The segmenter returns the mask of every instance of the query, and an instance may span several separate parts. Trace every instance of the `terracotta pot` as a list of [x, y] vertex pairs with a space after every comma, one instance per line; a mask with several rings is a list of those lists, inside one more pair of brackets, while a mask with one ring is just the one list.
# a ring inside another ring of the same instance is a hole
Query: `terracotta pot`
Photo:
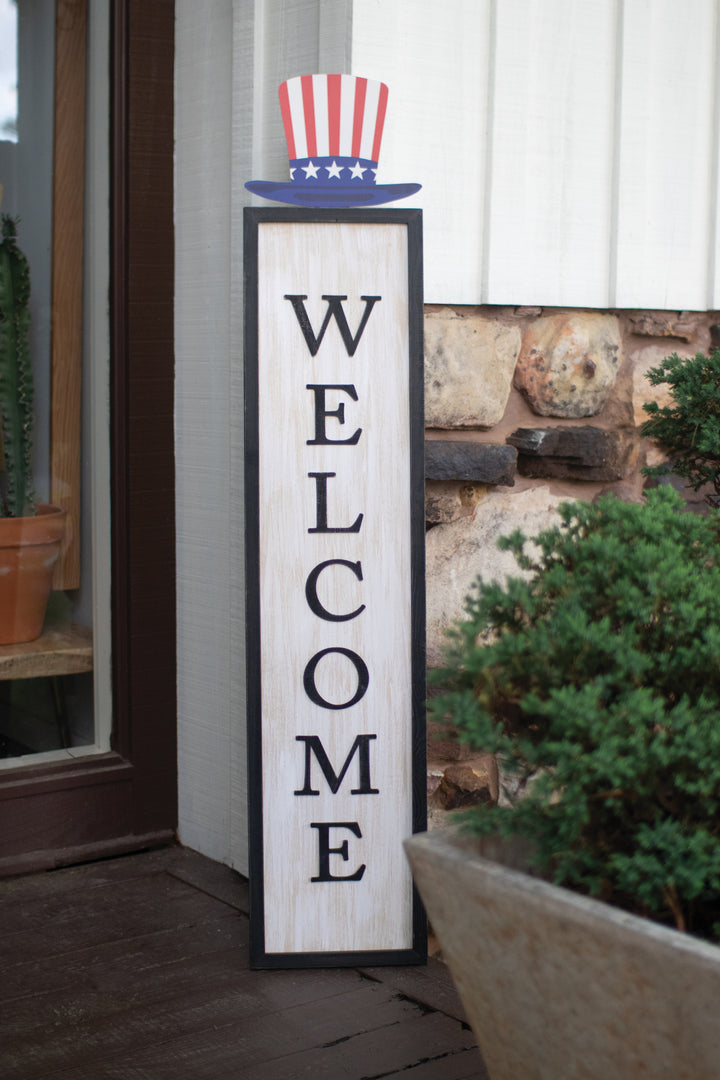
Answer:
[[499, 840], [484, 844], [485, 858], [468, 846], [468, 841], [435, 833], [411, 838], [405, 845], [416, 882], [476, 1036], [491, 1080], [712, 1080], [720, 1077], [720, 948], [519, 872], [523, 853]]
[[54, 567], [59, 554], [65, 528], [66, 511], [52, 505], [38, 504], [36, 516], [19, 518], [0, 518], [0, 645], [21, 643], [37, 639], [42, 631]]

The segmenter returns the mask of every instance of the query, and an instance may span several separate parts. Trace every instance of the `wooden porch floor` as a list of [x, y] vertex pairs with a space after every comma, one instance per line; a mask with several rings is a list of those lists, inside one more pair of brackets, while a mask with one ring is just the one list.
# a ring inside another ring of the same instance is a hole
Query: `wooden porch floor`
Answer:
[[247, 883], [238, 874], [187, 849], [176, 847], [0, 882], [0, 1076], [5, 1080], [252, 1080], [380, 1080], [488, 1080], [445, 965], [434, 959], [426, 967], [265, 972], [248, 971]]

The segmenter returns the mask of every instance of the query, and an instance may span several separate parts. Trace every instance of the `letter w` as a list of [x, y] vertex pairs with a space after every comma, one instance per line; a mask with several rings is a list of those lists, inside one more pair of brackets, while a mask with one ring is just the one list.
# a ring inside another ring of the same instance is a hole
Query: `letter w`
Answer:
[[358, 329], [353, 338], [341, 303], [347, 299], [347, 295], [325, 295], [321, 297], [329, 303], [324, 320], [316, 337], [311, 325], [304, 305], [307, 295], [291, 295], [287, 294], [283, 297], [291, 302], [311, 356], [315, 356], [319, 349], [330, 321], [334, 316], [348, 355], [352, 358], [357, 348], [375, 303], [380, 300], [381, 296], [361, 296], [360, 299], [365, 301], [365, 310]]
[[376, 734], [357, 735], [338, 776], [336, 774], [330, 761], [318, 736], [297, 736], [296, 741], [305, 742], [304, 783], [303, 789], [294, 791], [294, 795], [319, 795], [319, 790], [313, 789], [311, 776], [312, 758], [313, 753], [333, 794], [337, 793], [356, 751], [358, 755], [359, 786], [351, 790], [351, 794], [375, 794], [380, 792], [371, 786], [370, 774], [369, 741], [376, 738]]

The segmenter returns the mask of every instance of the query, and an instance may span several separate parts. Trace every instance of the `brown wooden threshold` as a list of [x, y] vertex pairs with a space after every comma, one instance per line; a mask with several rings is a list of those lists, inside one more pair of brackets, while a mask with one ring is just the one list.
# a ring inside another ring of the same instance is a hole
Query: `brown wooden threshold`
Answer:
[[57, 850], [53, 849], [0, 858], [0, 878], [23, 875], [93, 862], [100, 860], [167, 847], [175, 842], [175, 833], [170, 829], [142, 835], [132, 835], [81, 845], [71, 846]]

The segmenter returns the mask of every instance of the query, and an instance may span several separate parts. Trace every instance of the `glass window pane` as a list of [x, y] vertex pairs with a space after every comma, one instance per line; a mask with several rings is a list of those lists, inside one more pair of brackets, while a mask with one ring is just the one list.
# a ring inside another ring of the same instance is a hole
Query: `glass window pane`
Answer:
[[[110, 747], [109, 649], [108, 314], [108, 3], [91, 3], [87, 25], [82, 4], [67, 0], [57, 6], [47, 0], [0, 0], [0, 174], [3, 241], [0, 250], [0, 681], [0, 767], [69, 757]], [[17, 506], [24, 482], [37, 497]], [[36, 568], [44, 576], [47, 601], [33, 575]], [[25, 314], [23, 279], [27, 268], [30, 290]], [[27, 455], [30, 474], [23, 478], [22, 460]], [[24, 368], [25, 339], [31, 375]], [[35, 601], [35, 610], [25, 611], [29, 597]], [[28, 392], [33, 387], [30, 421]]]

